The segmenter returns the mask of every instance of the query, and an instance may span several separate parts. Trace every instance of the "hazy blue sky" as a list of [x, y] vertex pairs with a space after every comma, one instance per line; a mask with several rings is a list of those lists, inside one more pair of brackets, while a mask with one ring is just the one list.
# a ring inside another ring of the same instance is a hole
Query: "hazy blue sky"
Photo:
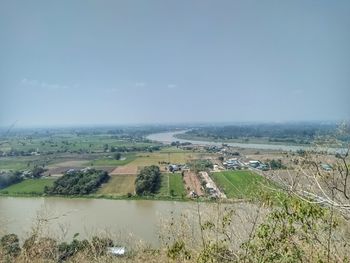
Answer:
[[7, 125], [18, 119], [18, 125], [86, 124], [152, 123], [156, 122], [245, 121], [328, 120], [348, 119], [350, 114], [350, 1], [295, 0], [285, 1], [251, 1], [247, 0], [211, 1], [202, 0], [116, 1], [84, 0], [36, 1], [0, 0], [0, 125]]

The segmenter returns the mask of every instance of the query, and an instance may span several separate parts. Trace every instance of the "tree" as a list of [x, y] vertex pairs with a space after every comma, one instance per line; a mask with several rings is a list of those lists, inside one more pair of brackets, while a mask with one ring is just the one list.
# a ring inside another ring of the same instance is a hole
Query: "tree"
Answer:
[[266, 165], [269, 167], [270, 167], [270, 169], [274, 170], [281, 169], [285, 169], [286, 167], [282, 164], [282, 160], [280, 159], [274, 160], [276, 159], [271, 159], [273, 160], [268, 161]]
[[35, 178], [40, 178], [45, 171], [45, 169], [43, 167], [39, 166], [35, 166], [33, 170], [32, 171], [32, 176]]
[[0, 189], [4, 188], [10, 185], [21, 182], [24, 179], [21, 177], [21, 173], [17, 172], [13, 173], [9, 172], [10, 173], [0, 173]]
[[103, 147], [103, 151], [106, 152], [107, 152], [108, 148], [109, 148], [108, 144], [104, 144]]
[[137, 176], [135, 183], [136, 194], [138, 195], [142, 195], [153, 194], [157, 192], [160, 186], [161, 179], [161, 175], [160, 170], [158, 166], [153, 165], [151, 166], [147, 166], [143, 168]]
[[52, 187], [46, 187], [44, 191], [46, 194], [61, 195], [84, 195], [92, 193], [96, 191], [101, 184], [108, 181], [109, 177], [108, 173], [106, 171], [100, 170], [91, 169], [87, 171], [75, 171], [68, 173], [66, 173], [61, 177], [55, 181]]
[[121, 155], [118, 151], [118, 153], [114, 153], [113, 158], [116, 160], [120, 160], [121, 159]]

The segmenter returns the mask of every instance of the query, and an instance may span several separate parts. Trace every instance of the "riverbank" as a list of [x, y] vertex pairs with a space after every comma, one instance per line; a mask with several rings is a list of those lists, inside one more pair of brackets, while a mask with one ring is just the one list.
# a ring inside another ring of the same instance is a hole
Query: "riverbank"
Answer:
[[[130, 196], [124, 195], [126, 196], [121, 196], [99, 195], [93, 195], [95, 194], [89, 195], [57, 195], [35, 194], [37, 193], [32, 194], [28, 193], [8, 194], [4, 194], [0, 193], [0, 197], [32, 197], [53, 198], [57, 198], [78, 199], [97, 199], [118, 200], [144, 200], [165, 201], [180, 201], [184, 202], [193, 200], [192, 199], [188, 198], [168, 197], [162, 196], [163, 197], [157, 196], [140, 196], [134, 195]], [[199, 199], [200, 201], [204, 201], [204, 199]]]
[[204, 197], [192, 198], [163, 197], [151, 196], [140, 196], [134, 195], [130, 197], [126, 196], [119, 196], [97, 195], [51, 195], [29, 194], [0, 194], [0, 198], [4, 197], [5, 198], [51, 198], [74, 199], [87, 199], [87, 200], [91, 199], [114, 200], [119, 201], [117, 200], [128, 201], [156, 201], [183, 202], [198, 203], [196, 202], [205, 203], [215, 203], [220, 200], [220, 203], [231, 204], [245, 202], [250, 202], [253, 200], [250, 198], [240, 199], [212, 199]]

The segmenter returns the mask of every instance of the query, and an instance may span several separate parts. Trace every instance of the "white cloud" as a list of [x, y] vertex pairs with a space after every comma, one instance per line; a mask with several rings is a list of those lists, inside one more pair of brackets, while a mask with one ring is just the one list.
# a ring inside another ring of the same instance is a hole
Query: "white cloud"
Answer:
[[174, 89], [178, 86], [175, 84], [168, 84], [167, 87], [169, 89]]
[[106, 91], [108, 93], [112, 93], [120, 91], [122, 89], [116, 88], [107, 88], [103, 90]]
[[136, 82], [135, 85], [135, 87], [145, 87], [147, 84], [143, 82]]
[[37, 80], [33, 80], [25, 78], [21, 80], [21, 84], [24, 85], [31, 86], [35, 86], [39, 85], [39, 82]]
[[304, 92], [304, 90], [300, 89], [296, 89], [291, 91], [293, 95], [302, 95]]
[[80, 85], [74, 84], [76, 85], [65, 85], [54, 83], [48, 83], [44, 81], [39, 81], [39, 80], [23, 78], [21, 81], [21, 83], [23, 86], [39, 88], [50, 90], [65, 90], [75, 88], [76, 88]]

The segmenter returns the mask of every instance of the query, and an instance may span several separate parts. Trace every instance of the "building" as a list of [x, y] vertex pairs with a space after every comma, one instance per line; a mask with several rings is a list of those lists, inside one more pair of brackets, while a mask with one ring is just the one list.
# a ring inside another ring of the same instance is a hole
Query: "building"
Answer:
[[256, 168], [260, 166], [261, 165], [260, 161], [252, 160], [248, 162], [248, 165], [251, 167]]

